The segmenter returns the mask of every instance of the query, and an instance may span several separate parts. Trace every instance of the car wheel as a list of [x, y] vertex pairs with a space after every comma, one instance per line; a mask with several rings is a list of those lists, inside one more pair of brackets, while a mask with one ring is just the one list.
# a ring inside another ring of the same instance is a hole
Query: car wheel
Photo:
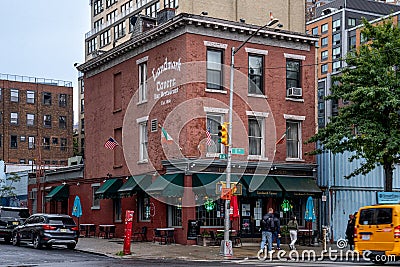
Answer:
[[12, 235], [12, 243], [14, 246], [18, 246], [20, 245], [20, 241], [19, 234], [16, 232], [15, 231]]
[[39, 249], [42, 248], [42, 245], [40, 236], [36, 234], [33, 239], [33, 246], [35, 249]]
[[5, 244], [6, 243], [10, 243], [11, 239], [11, 237], [9, 236], [8, 236], [4, 237]]
[[76, 245], [77, 244], [69, 244], [68, 243], [67, 248], [73, 250], [71, 249], [75, 249]]

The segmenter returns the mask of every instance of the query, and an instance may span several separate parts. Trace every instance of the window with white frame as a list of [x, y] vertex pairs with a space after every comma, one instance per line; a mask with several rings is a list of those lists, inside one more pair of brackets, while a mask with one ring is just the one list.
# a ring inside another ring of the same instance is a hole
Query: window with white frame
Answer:
[[252, 116], [248, 118], [248, 131], [249, 151], [249, 155], [252, 155], [263, 156], [264, 150], [263, 148], [264, 144], [264, 133], [263, 129], [264, 125], [264, 118]]
[[35, 137], [33, 136], [28, 136], [28, 149], [35, 149]]
[[27, 92], [26, 90], [27, 98], [27, 103], [30, 104], [34, 104], [35, 102], [35, 91], [32, 91], [28, 90]]
[[337, 20], [336, 20], [332, 22], [332, 31], [336, 31], [340, 30], [341, 22], [341, 20], [339, 19]]
[[207, 49], [207, 88], [210, 89], [222, 90], [223, 88], [223, 73], [222, 69], [223, 65], [223, 50]]
[[328, 51], [326, 50], [324, 51], [322, 51], [321, 54], [321, 60], [324, 61], [328, 59]]
[[207, 140], [207, 153], [221, 153], [221, 144], [218, 143], [219, 136], [218, 135], [219, 129], [218, 131], [218, 126], [222, 124], [223, 116], [224, 115], [220, 114], [210, 113], [211, 114], [207, 114], [207, 128], [206, 130], [210, 133], [211, 139], [211, 143], [210, 141], [209, 145]]
[[95, 20], [93, 27], [94, 25], [94, 29], [100, 28], [103, 23], [103, 18], [100, 19], [96, 21]]
[[45, 115], [43, 116], [44, 126], [47, 127], [51, 127], [52, 125], [51, 119], [51, 115]]
[[250, 54], [248, 58], [248, 63], [249, 67], [248, 72], [248, 81], [249, 79], [248, 92], [250, 94], [264, 94], [264, 57], [261, 55], [252, 55]]
[[148, 158], [147, 148], [148, 146], [148, 132], [147, 121], [145, 121], [140, 123], [139, 122], [140, 140], [139, 159], [139, 161], [146, 161]]
[[114, 40], [116, 40], [123, 37], [125, 34], [125, 23], [124, 21], [120, 23], [115, 26], [114, 27]]
[[148, 195], [144, 194], [140, 194], [139, 196], [138, 194], [138, 203], [139, 217], [139, 221], [150, 221], [151, 219], [151, 209], [150, 198]]
[[286, 135], [287, 154], [287, 158], [298, 159], [302, 158], [301, 157], [301, 121], [291, 120], [287, 120], [286, 123], [286, 129], [287, 137]]
[[13, 102], [19, 102], [19, 90], [17, 89], [11, 89], [10, 92], [10, 101]]
[[33, 114], [27, 113], [26, 118], [26, 122], [27, 126], [34, 126], [35, 122], [35, 114]]
[[340, 58], [341, 54], [341, 47], [335, 47], [337, 48], [333, 48], [332, 52], [333, 58], [336, 58], [334, 59]]
[[107, 45], [111, 42], [110, 30], [108, 30], [100, 34], [100, 47], [103, 47]]
[[328, 30], [328, 24], [323, 24], [321, 27], [321, 29], [322, 33], [326, 33]]
[[95, 192], [99, 189], [100, 185], [101, 184], [97, 183], [91, 185], [92, 189], [92, 209], [100, 209], [100, 199], [98, 198], [96, 198]]
[[356, 19], [354, 18], [348, 18], [348, 26], [352, 27], [356, 26]]
[[116, 17], [117, 13], [117, 9], [116, 9], [112, 11], [106, 15], [106, 21], [108, 22], [112, 20]]
[[87, 42], [87, 53], [89, 54], [95, 52], [97, 48], [97, 39], [96, 37], [92, 39]]
[[18, 125], [18, 113], [16, 112], [11, 112], [10, 119], [10, 123], [14, 125]]
[[287, 59], [286, 62], [286, 89], [293, 87], [297, 88], [301, 88], [301, 63], [299, 60]]
[[138, 65], [139, 77], [139, 103], [144, 102], [147, 100], [147, 62], [144, 62]]

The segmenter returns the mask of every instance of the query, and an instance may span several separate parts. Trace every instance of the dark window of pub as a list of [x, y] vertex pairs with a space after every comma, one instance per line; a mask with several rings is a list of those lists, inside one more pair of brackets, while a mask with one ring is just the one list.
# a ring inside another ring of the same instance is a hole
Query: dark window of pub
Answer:
[[219, 50], [214, 50], [208, 49], [207, 52], [207, 89], [213, 89], [222, 90], [223, 80], [223, 73], [222, 69], [223, 57], [223, 52]]

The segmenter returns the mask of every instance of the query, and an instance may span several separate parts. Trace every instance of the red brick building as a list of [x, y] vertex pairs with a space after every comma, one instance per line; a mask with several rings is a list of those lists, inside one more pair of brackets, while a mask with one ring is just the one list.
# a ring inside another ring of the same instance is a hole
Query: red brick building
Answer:
[[[181, 14], [152, 29], [134, 36], [128, 41], [78, 67], [85, 75], [85, 174], [79, 190], [84, 212], [81, 223], [115, 224], [117, 237], [123, 235], [125, 210], [135, 210], [134, 227], [148, 226], [150, 239], [156, 227], [174, 227], [176, 241], [183, 244], [195, 242], [188, 237], [189, 220], [200, 220], [202, 230], [223, 229], [224, 204], [217, 189], [225, 180], [225, 147], [218, 143], [218, 125], [228, 121], [229, 105], [229, 67], [232, 47], [237, 47], [259, 28], [251, 25], [187, 14]], [[302, 144], [315, 133], [316, 125], [315, 103], [316, 74], [315, 65], [315, 38], [304, 34], [265, 28], [249, 40], [235, 55], [232, 147], [245, 149], [243, 155], [240, 149], [232, 157], [232, 181], [238, 183], [239, 218], [233, 220], [232, 226], [246, 236], [257, 236], [261, 217], [270, 206], [280, 211], [283, 200], [288, 200], [302, 225], [306, 199], [310, 195], [318, 197], [320, 192], [315, 182], [315, 158], [304, 153], [313, 149], [313, 144]], [[111, 135], [119, 145], [112, 151], [103, 146]], [[284, 221], [291, 214], [282, 210]]]

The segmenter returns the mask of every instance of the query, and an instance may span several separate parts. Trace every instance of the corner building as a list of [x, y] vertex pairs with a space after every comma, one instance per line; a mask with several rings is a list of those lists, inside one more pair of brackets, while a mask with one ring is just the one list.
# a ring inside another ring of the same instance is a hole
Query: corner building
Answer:
[[[228, 150], [218, 142], [218, 125], [228, 121], [231, 48], [237, 47], [259, 28], [253, 25], [183, 13], [153, 29], [135, 36], [130, 40], [77, 67], [84, 73], [85, 91], [85, 173], [80, 195], [85, 213], [81, 219], [81, 223], [116, 224], [116, 236], [123, 236], [125, 210], [134, 210], [134, 230], [146, 226], [148, 230], [147, 238], [151, 240], [155, 227], [174, 227], [176, 243], [193, 244], [197, 239], [188, 233], [188, 224], [194, 219], [201, 225], [200, 232], [224, 228], [224, 200], [219, 199], [224, 185], [227, 161], [224, 157]], [[232, 157], [232, 172], [231, 181], [235, 183], [240, 218], [232, 218], [232, 228], [241, 231], [243, 237], [258, 237], [261, 217], [270, 207], [282, 212], [284, 224], [292, 213], [297, 215], [302, 226], [306, 225], [303, 219], [307, 197], [312, 195], [317, 203], [321, 190], [317, 187], [315, 158], [304, 153], [313, 150], [314, 144], [302, 144], [315, 133], [316, 125], [315, 103], [315, 43], [318, 38], [300, 33], [264, 28], [244, 45], [235, 55], [232, 147], [239, 148]], [[111, 135], [119, 144], [115, 149], [109, 150], [103, 146]], [[282, 204], [286, 199], [290, 205], [289, 211], [283, 211]]]

